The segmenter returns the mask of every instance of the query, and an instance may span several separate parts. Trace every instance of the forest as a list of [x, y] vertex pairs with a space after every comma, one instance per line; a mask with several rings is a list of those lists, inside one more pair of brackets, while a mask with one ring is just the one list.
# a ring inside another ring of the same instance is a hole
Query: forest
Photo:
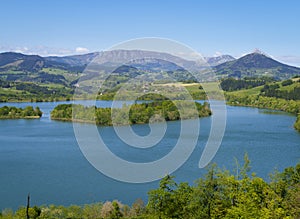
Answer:
[[120, 218], [143, 219], [168, 219], [173, 218], [184, 219], [188, 218], [193, 219], [214, 219], [224, 218], [233, 219], [244, 218], [271, 219], [276, 218], [285, 219], [300, 218], [300, 163], [293, 167], [288, 167], [281, 172], [275, 171], [271, 174], [269, 180], [264, 180], [251, 171], [251, 162], [245, 153], [243, 165], [236, 161], [236, 166], [234, 170], [230, 171], [213, 164], [208, 167], [205, 175], [195, 181], [193, 185], [190, 185], [186, 182], [177, 183], [174, 176], [166, 175], [159, 183], [158, 188], [148, 191], [148, 200], [146, 204], [139, 198], [130, 206], [122, 203], [116, 200], [83, 205], [84, 206], [73, 205], [68, 207], [52, 205], [20, 207], [18, 210], [4, 209], [0, 215], [0, 219], [22, 219], [27, 218], [36, 219], [57, 218], [55, 219], [76, 218], [88, 219], [103, 218], [116, 219]]
[[300, 100], [300, 81], [298, 77], [294, 77], [294, 78], [282, 81], [277, 81], [273, 78], [268, 77], [252, 78], [247, 77], [242, 79], [228, 78], [221, 80], [220, 85], [224, 91], [230, 92], [233, 91], [244, 90], [253, 88], [263, 86], [260, 90], [260, 95], [269, 97], [273, 97], [280, 98], [288, 100]]
[[225, 91], [234, 91], [244, 89], [249, 89], [251, 88], [260, 86], [270, 82], [274, 82], [275, 80], [274, 78], [268, 77], [246, 77], [242, 79], [228, 78], [222, 79], [220, 83], [221, 88]]
[[[136, 103], [132, 105], [128, 105], [124, 104], [121, 108], [114, 108], [116, 109], [106, 108], [88, 107], [77, 104], [61, 104], [55, 107], [51, 113], [51, 119], [56, 120], [68, 121], [83, 122], [94, 122], [98, 125], [105, 126], [109, 126], [113, 125], [113, 121], [115, 121], [115, 125], [144, 124], [144, 123], [166, 121], [172, 121], [182, 119], [191, 119], [196, 117], [194, 116], [203, 117], [212, 115], [208, 103], [201, 104], [196, 102], [182, 101], [175, 101], [165, 100], [163, 101], [156, 101], [144, 103]], [[197, 110], [197, 115], [195, 115], [195, 111], [192, 110], [195, 105]]]
[[[299, 86], [296, 86], [288, 90], [282, 90], [278, 84], [265, 85], [261, 91], [262, 95], [270, 97], [274, 97], [279, 98], [290, 100], [300, 100], [300, 84], [298, 81]], [[283, 87], [294, 84], [293, 83], [292, 80], [286, 80], [288, 81], [283, 81], [282, 84]]]
[[74, 93], [74, 89], [60, 84], [51, 84], [43, 85], [36, 83], [32, 82], [10, 81], [5, 81], [0, 79], [0, 102], [42, 102], [64, 100], [70, 100]]
[[4, 106], [0, 108], [0, 119], [27, 119], [40, 118], [42, 115], [43, 114], [39, 107], [34, 108], [31, 106], [27, 106], [24, 108], [19, 108], [12, 106]]

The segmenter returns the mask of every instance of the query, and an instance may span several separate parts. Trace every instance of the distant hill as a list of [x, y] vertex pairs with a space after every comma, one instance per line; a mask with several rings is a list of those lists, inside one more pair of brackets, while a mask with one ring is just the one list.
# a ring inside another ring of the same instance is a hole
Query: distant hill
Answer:
[[233, 61], [235, 60], [235, 58], [229, 55], [219, 55], [221, 56], [211, 57], [205, 57], [206, 62], [211, 66], [214, 66], [222, 64], [226, 62]]
[[259, 77], [264, 76], [269, 76], [274, 77], [280, 79], [285, 79], [290, 78], [296, 75], [300, 75], [300, 68], [295, 67], [284, 64], [277, 61], [259, 52], [255, 52], [244, 56], [236, 60], [231, 61], [215, 66], [215, 70], [217, 74], [223, 77], [238, 77], [236, 78], [259, 76]]
[[[178, 68], [183, 68], [190, 69], [199, 67], [199, 63], [176, 56], [171, 54], [160, 52], [149, 51], [141, 50], [111, 50], [113, 51], [108, 51], [100, 52], [99, 55], [99, 59], [104, 63], [106, 62], [112, 64], [110, 65], [116, 64], [114, 65], [124, 64], [137, 65], [137, 66], [143, 62], [142, 64], [145, 69], [145, 63], [147, 62], [151, 68], [153, 68], [155, 60], [161, 60], [160, 63], [155, 63], [161, 66], [165, 65], [163, 64], [163, 60], [167, 60], [168, 63], [172, 63], [178, 66], [181, 66]], [[166, 64], [169, 65], [170, 67], [170, 64]]]
[[116, 76], [124, 76], [128, 79], [136, 77], [138, 75], [143, 75], [143, 81], [153, 82], [158, 80], [169, 81], [172, 79], [178, 81], [185, 82], [189, 81], [190, 82], [196, 82], [196, 79], [186, 70], [179, 66], [174, 63], [164, 60], [152, 58], [141, 58], [143, 59], [138, 59], [131, 61], [124, 65], [117, 67], [111, 74], [114, 75], [114, 80], [120, 80]]
[[167, 71], [171, 71], [182, 70], [183, 68], [169, 61], [159, 59], [151, 58], [144, 58], [140, 59], [134, 60], [128, 63], [129, 65], [134, 67], [140, 70], [145, 71], [156, 72]]
[[65, 56], [61, 57], [55, 56], [44, 57], [47, 62], [52, 63], [59, 63], [67, 65], [74, 67], [75, 66], [85, 66], [93, 60], [99, 53], [97, 52], [93, 52], [95, 53], [90, 53], [81, 55]]
[[77, 71], [83, 71], [87, 64], [91, 62], [99, 53], [91, 53], [83, 55], [79, 55], [59, 57], [51, 56], [53, 57], [43, 57], [36, 55], [25, 55], [20, 53], [8, 52], [0, 53], [0, 72], [11, 71], [32, 72], [32, 73], [40, 71], [44, 68], [55, 68], [69, 71], [73, 72]]
[[19, 53], [7, 52], [5, 53], [0, 53], [0, 71], [14, 70], [17, 71], [27, 71], [34, 72], [38, 71], [43, 68], [45, 64], [45, 60], [44, 58], [37, 55], [26, 55]]
[[[72, 86], [76, 84], [80, 75], [91, 61], [95, 59], [100, 60], [103, 65], [101, 69], [105, 72], [111, 72], [115, 71], [121, 76], [121, 69], [125, 70], [126, 75], [131, 76], [148, 72], [160, 72], [165, 71], [182, 81], [189, 80], [194, 80], [187, 74], [187, 70], [207, 70], [211, 65], [219, 78], [230, 77], [242, 78], [248, 76], [248, 77], [271, 76], [280, 79], [286, 79], [300, 74], [300, 68], [289, 66], [281, 63], [265, 55], [258, 52], [252, 53], [237, 59], [229, 55], [224, 55], [217, 57], [206, 57], [205, 60], [199, 61], [188, 60], [171, 54], [159, 52], [139, 50], [114, 50], [91, 53], [86, 54], [60, 57], [55, 56], [47, 57], [43, 57], [36, 55], [26, 55], [19, 53], [10, 52], [0, 53], [0, 80], [46, 83], [52, 83]], [[96, 72], [85, 72], [82, 80], [94, 80], [100, 75]], [[214, 80], [217, 76], [206, 71], [210, 80]], [[123, 65], [130, 66], [129, 71], [126, 67], [118, 68]]]

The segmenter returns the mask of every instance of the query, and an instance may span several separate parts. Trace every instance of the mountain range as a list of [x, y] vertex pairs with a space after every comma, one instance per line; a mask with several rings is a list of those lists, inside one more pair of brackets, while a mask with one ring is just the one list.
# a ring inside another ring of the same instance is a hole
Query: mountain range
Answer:
[[[19, 53], [9, 52], [0, 53], [0, 79], [10, 81], [25, 81], [51, 83], [59, 83], [67, 85], [74, 84], [88, 64], [94, 59], [100, 57], [101, 62], [113, 69], [119, 67], [125, 63], [127, 66], [135, 68], [141, 71], [178, 71], [185, 69], [192, 70], [203, 66], [203, 62], [189, 60], [166, 53], [138, 50], [114, 50], [112, 51], [98, 52], [79, 55], [60, 57], [51, 56], [49, 57], [43, 57], [36, 55], [27, 55]], [[227, 77], [234, 77], [239, 78], [253, 76], [257, 77], [262, 76], [268, 76], [280, 79], [290, 78], [296, 75], [300, 75], [300, 68], [287, 65], [279, 62], [266, 55], [259, 52], [254, 52], [237, 59], [229, 55], [224, 55], [216, 57], [205, 57], [206, 65], [211, 67], [210, 69], [214, 70], [218, 78]], [[90, 80], [95, 76], [86, 77]]]

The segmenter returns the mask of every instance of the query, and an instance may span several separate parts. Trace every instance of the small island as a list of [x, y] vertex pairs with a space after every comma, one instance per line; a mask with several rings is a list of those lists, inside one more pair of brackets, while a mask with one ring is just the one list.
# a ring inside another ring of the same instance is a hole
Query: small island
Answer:
[[39, 119], [42, 115], [43, 114], [39, 107], [32, 108], [34, 107], [30, 106], [26, 106], [25, 108], [19, 108], [12, 106], [4, 106], [0, 108], [0, 119]]
[[[76, 104], [62, 104], [55, 107], [51, 114], [51, 119], [55, 120], [66, 121], [89, 123], [95, 123], [102, 126], [109, 126], [113, 125], [112, 116], [115, 116], [115, 125], [121, 125], [144, 124], [151, 122], [172, 121], [183, 119], [192, 119], [196, 117], [206, 117], [211, 115], [211, 111], [207, 102], [201, 104], [196, 102], [176, 101], [165, 100], [163, 101], [157, 101], [145, 103], [136, 103], [132, 105], [128, 105], [124, 104], [121, 108], [117, 108], [113, 110], [110, 108], [99, 108], [92, 106], [87, 107], [82, 105]], [[198, 112], [196, 116], [191, 106], [195, 104]], [[178, 108], [177, 110], [177, 105], [184, 111], [184, 115], [180, 115]], [[128, 118], [128, 111], [129, 113], [129, 121]], [[74, 110], [74, 116], [72, 115]]]

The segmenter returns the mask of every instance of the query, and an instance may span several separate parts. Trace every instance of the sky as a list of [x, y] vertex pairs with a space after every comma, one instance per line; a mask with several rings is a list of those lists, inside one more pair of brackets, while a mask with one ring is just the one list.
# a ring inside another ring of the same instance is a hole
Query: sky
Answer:
[[300, 0], [279, 1], [273, 0], [253, 0], [249, 1], [231, 0], [184, 0], [180, 1], [172, 0], [94, 0], [0, 0], [0, 52], [9, 51], [21, 52], [27, 54], [38, 54], [43, 56], [79, 54], [104, 50], [118, 43], [135, 38], [148, 37], [160, 37], [175, 40], [189, 46], [204, 56], [213, 56], [221, 54], [228, 54], [238, 57], [252, 52], [257, 48], [280, 61], [290, 64], [300, 66]]

